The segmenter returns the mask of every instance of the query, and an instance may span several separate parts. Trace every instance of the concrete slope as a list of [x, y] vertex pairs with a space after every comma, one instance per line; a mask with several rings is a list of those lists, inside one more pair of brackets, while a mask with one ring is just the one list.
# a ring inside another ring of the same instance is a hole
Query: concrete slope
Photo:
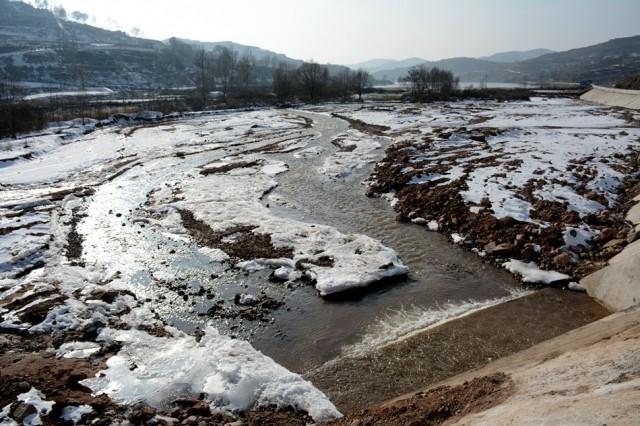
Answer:
[[633, 199], [635, 203], [626, 215], [626, 219], [633, 227], [627, 239], [630, 243], [618, 254], [608, 261], [608, 266], [585, 277], [579, 283], [587, 290], [588, 294], [610, 310], [615, 311], [620, 311], [640, 304], [640, 194]]
[[640, 109], [640, 90], [628, 90], [609, 88], [594, 85], [592, 89], [581, 96], [582, 100], [593, 102], [604, 105], [622, 107], [632, 109]]
[[[640, 308], [613, 314], [600, 320], [552, 339], [526, 350], [498, 360], [482, 368], [467, 372], [439, 383], [428, 389], [444, 386], [457, 387], [476, 378], [503, 373], [510, 377], [514, 385], [508, 398], [497, 405], [482, 411], [451, 419], [447, 423], [468, 424], [633, 424], [640, 419]], [[412, 393], [385, 403], [383, 407], [390, 407], [416, 395]]]

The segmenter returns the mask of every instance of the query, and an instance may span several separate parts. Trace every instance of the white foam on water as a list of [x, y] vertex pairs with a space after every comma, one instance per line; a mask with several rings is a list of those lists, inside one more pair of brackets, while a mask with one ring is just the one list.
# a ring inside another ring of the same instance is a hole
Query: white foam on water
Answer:
[[343, 354], [350, 356], [360, 356], [382, 347], [395, 343], [427, 330], [478, 311], [529, 295], [533, 292], [520, 289], [512, 289], [509, 295], [480, 301], [466, 301], [449, 303], [432, 308], [426, 308], [415, 306], [400, 309], [389, 313], [368, 327], [367, 331], [359, 342], [343, 349]]

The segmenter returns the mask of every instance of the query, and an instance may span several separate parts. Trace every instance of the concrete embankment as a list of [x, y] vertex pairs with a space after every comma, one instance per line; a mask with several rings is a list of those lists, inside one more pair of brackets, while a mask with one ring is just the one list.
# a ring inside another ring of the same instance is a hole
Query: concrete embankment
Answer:
[[622, 107], [632, 109], [640, 109], [640, 90], [627, 90], [603, 87], [599, 86], [593, 86], [591, 90], [582, 95], [580, 99], [604, 105], [611, 106]]
[[[496, 360], [483, 367], [466, 372], [438, 383], [420, 392], [415, 392], [350, 415], [340, 421], [340, 425], [366, 424], [385, 425], [424, 424], [565, 424], [569, 425], [636, 424], [640, 414], [640, 368], [640, 308], [635, 308], [617, 313], [512, 355]], [[374, 417], [384, 418], [385, 422], [376, 422]], [[488, 381], [494, 386], [485, 386]]]
[[626, 216], [626, 220], [634, 226], [627, 239], [631, 242], [624, 250], [609, 260], [608, 266], [582, 279], [581, 284], [593, 298], [612, 311], [620, 311], [640, 304], [640, 194], [633, 199], [635, 203]]

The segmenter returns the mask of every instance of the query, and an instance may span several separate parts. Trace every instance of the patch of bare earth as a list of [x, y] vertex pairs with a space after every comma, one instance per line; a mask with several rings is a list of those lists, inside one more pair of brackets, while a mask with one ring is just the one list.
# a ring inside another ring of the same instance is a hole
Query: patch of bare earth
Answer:
[[201, 220], [195, 218], [193, 212], [183, 209], [179, 211], [183, 225], [188, 231], [193, 238], [199, 245], [220, 249], [230, 256], [238, 259], [247, 260], [262, 258], [293, 258], [293, 248], [289, 247], [274, 247], [270, 235], [266, 234], [254, 233], [255, 226], [233, 226], [222, 231], [214, 231], [211, 227]]
[[381, 136], [385, 134], [384, 132], [390, 130], [389, 126], [378, 125], [367, 123], [361, 120], [349, 117], [336, 113], [331, 113], [332, 116], [348, 122], [351, 128], [372, 135], [377, 136]]

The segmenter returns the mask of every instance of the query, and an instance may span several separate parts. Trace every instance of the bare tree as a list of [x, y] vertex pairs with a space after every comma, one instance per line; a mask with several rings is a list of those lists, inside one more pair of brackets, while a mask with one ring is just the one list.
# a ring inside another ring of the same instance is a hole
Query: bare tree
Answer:
[[432, 96], [436, 95], [441, 97], [445, 97], [450, 95], [452, 91], [456, 89], [459, 83], [458, 79], [454, 77], [452, 72], [440, 69], [435, 67], [430, 69], [424, 65], [420, 65], [410, 68], [406, 76], [400, 80], [410, 83], [412, 95], [418, 101], [424, 101], [428, 96]]
[[362, 102], [362, 95], [366, 89], [370, 86], [371, 77], [369, 73], [362, 69], [359, 69], [354, 73], [353, 78], [353, 85], [355, 92], [358, 96], [360, 102]]
[[297, 69], [297, 78], [301, 85], [307, 93], [311, 102], [315, 102], [322, 91], [326, 86], [328, 78], [328, 69], [314, 62], [305, 62]]
[[86, 66], [78, 62], [73, 65], [73, 76], [79, 89], [80, 94], [78, 98], [78, 112], [82, 121], [83, 126], [86, 122], [86, 119], [88, 114], [89, 102], [87, 93], [86, 76]]
[[53, 9], [53, 13], [56, 17], [60, 19], [65, 20], [67, 19], [67, 14], [66, 10], [63, 6], [59, 5], [56, 5]]
[[349, 68], [345, 68], [334, 78], [332, 80], [332, 88], [337, 91], [342, 101], [348, 100], [352, 93], [353, 85], [353, 74]]
[[253, 81], [255, 65], [255, 59], [251, 54], [245, 55], [238, 61], [237, 66], [237, 74], [238, 80], [243, 89], [243, 90], [246, 95], [249, 91], [249, 88]]
[[72, 19], [78, 22], [85, 23], [86, 23], [89, 18], [89, 15], [85, 13], [78, 11], [73, 11], [71, 14]]
[[413, 96], [416, 100], [423, 100], [427, 92], [428, 88], [429, 71], [427, 67], [423, 65], [411, 67], [408, 71], [407, 75], [401, 78], [401, 81], [409, 83], [411, 86], [411, 92]]
[[294, 77], [293, 72], [289, 65], [283, 62], [282, 61], [274, 72], [273, 81], [273, 89], [277, 97], [280, 102], [285, 102], [291, 97], [293, 93]]
[[200, 108], [206, 107], [208, 99], [209, 93], [214, 87], [211, 76], [211, 61], [208, 54], [204, 49], [201, 49], [196, 52], [194, 63], [196, 71], [195, 73], [196, 93], [197, 102], [196, 102], [195, 107]]
[[238, 55], [236, 51], [222, 46], [217, 46], [216, 49], [217, 55], [216, 60], [217, 70], [217, 74], [220, 80], [220, 89], [222, 92], [224, 98], [226, 101], [233, 87], [238, 59]]
[[132, 27], [129, 32], [129, 36], [130, 35], [133, 37], [139, 37], [142, 35], [142, 31], [140, 28], [136, 27]]

